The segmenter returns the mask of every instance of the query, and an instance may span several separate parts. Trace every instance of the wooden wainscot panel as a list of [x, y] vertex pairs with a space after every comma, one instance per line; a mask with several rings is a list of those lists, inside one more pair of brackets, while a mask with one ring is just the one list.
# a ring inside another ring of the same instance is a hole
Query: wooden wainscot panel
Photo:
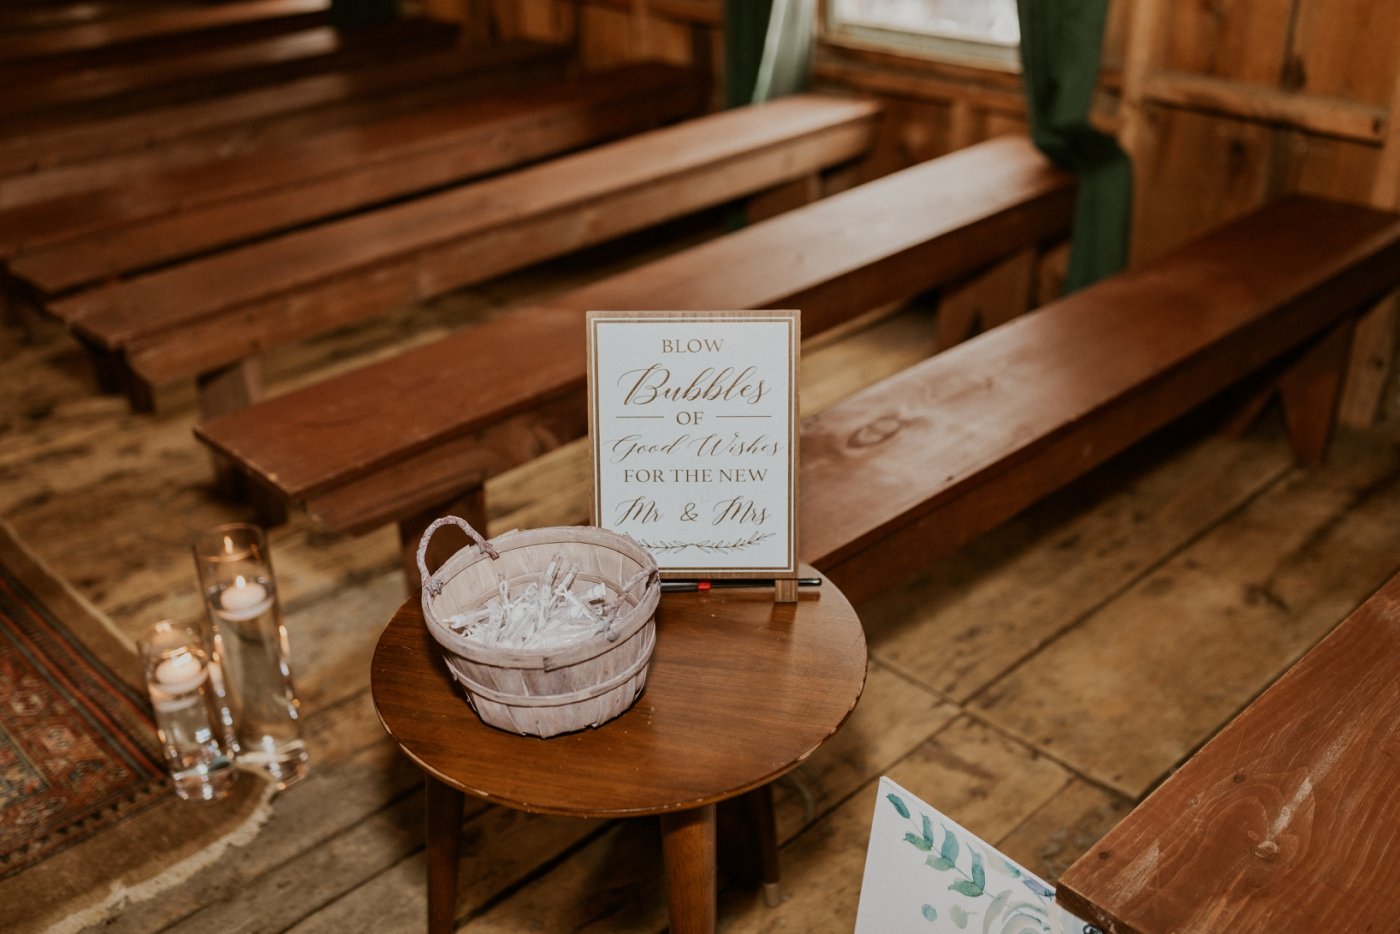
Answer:
[[1133, 236], [1133, 253], [1136, 258], [1152, 258], [1219, 224], [1239, 216], [1261, 203], [1268, 188], [1270, 132], [1266, 127], [1164, 107], [1152, 107], [1145, 114], [1151, 133], [1151, 147], [1137, 158], [1137, 173], [1141, 180], [1137, 186]]
[[1248, 3], [1160, 3], [1156, 0], [1138, 0], [1134, 11], [1148, 11], [1148, 15], [1166, 15], [1161, 63], [1168, 69], [1222, 78], [1269, 87], [1275, 86], [1283, 69], [1288, 32], [1293, 13], [1294, 0], [1254, 0]]
[[1289, 71], [1299, 91], [1344, 99], [1386, 108], [1392, 105], [1393, 88], [1400, 71], [1400, 3], [1395, 0], [1329, 0], [1325, 3], [1297, 3], [1297, 21], [1293, 38]]

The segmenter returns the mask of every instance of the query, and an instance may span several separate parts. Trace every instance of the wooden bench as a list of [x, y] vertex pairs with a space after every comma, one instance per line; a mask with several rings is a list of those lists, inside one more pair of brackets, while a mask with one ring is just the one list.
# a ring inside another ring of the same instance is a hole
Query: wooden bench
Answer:
[[1060, 238], [1068, 228], [1073, 197], [1072, 180], [1052, 168], [1025, 138], [1006, 137], [956, 152], [563, 295], [546, 308], [519, 311], [373, 365], [207, 422], [196, 430], [200, 439], [340, 532], [360, 533], [394, 521], [409, 549], [427, 522], [450, 509], [484, 523], [484, 480], [586, 432], [584, 316], [587, 309], [799, 307], [804, 335], [813, 336], [872, 309], [957, 281], [1012, 253]]
[[698, 112], [704, 103], [704, 82], [696, 71], [668, 65], [633, 65], [607, 72], [430, 109], [324, 133], [291, 144], [138, 179], [119, 187], [44, 201], [0, 212], [0, 256], [9, 256], [9, 272], [32, 288], [43, 305], [76, 288], [124, 277], [177, 260], [462, 182], [471, 178], [651, 128]]
[[1294, 449], [1302, 461], [1315, 464], [1323, 456], [1355, 315], [1400, 284], [1400, 216], [1356, 206], [1300, 197], [1283, 200], [1152, 262], [1045, 306], [889, 378], [804, 422], [800, 460], [800, 556], [827, 574], [854, 600], [862, 600], [990, 528], [1227, 388], [1275, 370]]
[[1362, 605], [1064, 873], [1056, 899], [1106, 931], [1139, 934], [1173, 932], [1390, 931], [1400, 916], [1400, 890], [1393, 873], [1400, 860], [1400, 639], [1400, 576], [1395, 577]]
[[329, 0], [239, 0], [231, 2], [153, 8], [147, 11], [133, 10], [97, 21], [66, 24], [16, 35], [0, 35], [0, 65], [49, 56], [83, 54], [91, 56], [113, 48], [133, 48], [137, 51], [150, 51], [154, 42], [182, 42], [204, 33], [224, 33], [240, 27], [270, 27], [273, 31], [294, 28], [320, 19], [329, 9]]
[[322, 132], [443, 105], [488, 92], [504, 92], [565, 74], [565, 47], [525, 41], [475, 48], [454, 48], [411, 53], [409, 47], [388, 46], [388, 61], [370, 60], [261, 88], [113, 116], [95, 115], [50, 129], [17, 132], [0, 139], [0, 206], [11, 206], [112, 186], [126, 180], [212, 160], [259, 151]]
[[0, 32], [9, 33], [33, 32], [107, 20], [121, 16], [186, 7], [191, 4], [170, 0], [153, 0], [149, 3], [136, 0], [93, 0], [86, 2], [9, 3], [0, 8]]
[[870, 102], [800, 95], [771, 104], [711, 115], [555, 160], [489, 180], [248, 245], [51, 303], [50, 310], [92, 345], [119, 356], [140, 381], [157, 384], [200, 376], [208, 411], [231, 408], [256, 395], [256, 357], [261, 351], [661, 222], [810, 176], [859, 156], [869, 145], [878, 108]]
[[0, 71], [0, 83], [12, 90], [0, 98], [0, 129], [6, 133], [64, 123], [87, 114], [124, 112], [282, 81], [356, 61], [381, 57], [392, 47], [444, 48], [456, 40], [457, 30], [444, 24], [409, 19], [351, 31], [321, 26], [209, 48], [173, 49], [147, 60], [86, 68], [67, 68], [36, 75], [20, 64]]

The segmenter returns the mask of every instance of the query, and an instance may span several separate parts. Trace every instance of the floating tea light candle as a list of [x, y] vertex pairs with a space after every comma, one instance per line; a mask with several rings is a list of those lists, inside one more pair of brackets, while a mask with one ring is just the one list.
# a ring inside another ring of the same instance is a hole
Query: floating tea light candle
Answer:
[[217, 663], [211, 669], [211, 676], [237, 738], [239, 760], [262, 769], [284, 789], [305, 774], [308, 759], [291, 671], [289, 638], [278, 607], [278, 591], [264, 531], [254, 525], [231, 523], [209, 530], [194, 542], [194, 555], [204, 593], [206, 610], [214, 627], [213, 647]]
[[156, 666], [153, 686], [170, 695], [177, 695], [192, 691], [205, 681], [208, 670], [189, 650], [179, 649], [169, 657], [164, 659]]
[[248, 581], [243, 575], [238, 575], [231, 586], [224, 589], [218, 596], [219, 606], [216, 611], [221, 618], [232, 621], [243, 621], [257, 617], [270, 607], [272, 600], [267, 587], [257, 581]]

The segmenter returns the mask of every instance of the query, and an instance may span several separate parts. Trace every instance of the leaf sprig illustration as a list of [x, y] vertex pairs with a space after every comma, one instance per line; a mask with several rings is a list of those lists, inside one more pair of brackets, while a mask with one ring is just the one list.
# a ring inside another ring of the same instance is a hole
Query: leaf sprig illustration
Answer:
[[[1021, 870], [993, 850], [987, 857], [969, 844], [964, 844], [950, 828], [942, 824], [941, 842], [930, 817], [926, 814], [914, 815], [901, 796], [891, 793], [885, 796], [897, 813], [917, 828], [904, 834], [904, 841], [926, 855], [925, 864], [940, 873], [949, 873], [955, 876], [947, 889], [971, 899], [988, 898], [977, 905], [985, 911], [970, 911], [958, 904], [947, 904], [947, 917], [957, 929], [965, 929], [972, 918], [982, 915], [982, 931], [1024, 931], [1035, 930], [1049, 933], [1052, 928], [1047, 900], [1053, 898], [1053, 891]], [[988, 883], [984, 859], [993, 859], [1024, 887], [1033, 898], [1026, 899], [1027, 891], [1011, 888], [996, 894], [986, 891]], [[925, 904], [922, 915], [931, 922], [940, 917], [933, 905]]]
[[[969, 868], [966, 873], [958, 866], [963, 848], [954, 832], [945, 826], [940, 827], [943, 832], [942, 841], [935, 852], [937, 840], [931, 817], [922, 813], [919, 817], [918, 831], [905, 832], [904, 840], [918, 850], [929, 854], [925, 863], [939, 872], [952, 872], [963, 877], [953, 881], [948, 888], [970, 898], [982, 897], [986, 888], [986, 876], [982, 856], [974, 849], [967, 847]], [[960, 906], [949, 906], [950, 918], [959, 929], [964, 929], [972, 915]], [[886, 796], [890, 803], [903, 818], [913, 821], [913, 817], [907, 805], [899, 796], [891, 793]], [[925, 906], [925, 917], [933, 921], [929, 914], [932, 906]]]
[[[962, 847], [956, 835], [946, 826], [942, 827], [943, 838], [937, 853], [933, 853], [936, 841], [935, 833], [929, 815], [923, 814], [919, 832], [906, 832], [904, 840], [921, 851], [932, 854], [926, 859], [926, 864], [940, 872], [952, 871], [964, 877], [950, 884], [949, 889], [972, 898], [980, 897], [986, 890], [986, 872], [981, 854], [968, 846], [969, 870], [965, 873], [958, 864], [962, 851]], [[902, 817], [912, 820], [912, 816], [907, 806], [897, 795], [889, 794], [888, 799]]]
[[756, 532], [745, 538], [730, 540], [681, 541], [677, 540], [663, 541], [650, 541], [638, 539], [638, 543], [653, 553], [672, 553], [694, 548], [705, 553], [727, 553], [740, 551], [760, 543], [772, 537], [776, 533], [769, 531], [767, 532]]

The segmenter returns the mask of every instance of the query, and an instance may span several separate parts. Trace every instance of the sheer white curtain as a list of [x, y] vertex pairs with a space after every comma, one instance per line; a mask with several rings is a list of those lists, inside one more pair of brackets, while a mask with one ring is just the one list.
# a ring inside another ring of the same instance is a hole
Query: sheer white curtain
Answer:
[[815, 13], [817, 0], [773, 0], [768, 29], [753, 95], [753, 102], [763, 101], [805, 89], [809, 82], [812, 44], [815, 31]]

